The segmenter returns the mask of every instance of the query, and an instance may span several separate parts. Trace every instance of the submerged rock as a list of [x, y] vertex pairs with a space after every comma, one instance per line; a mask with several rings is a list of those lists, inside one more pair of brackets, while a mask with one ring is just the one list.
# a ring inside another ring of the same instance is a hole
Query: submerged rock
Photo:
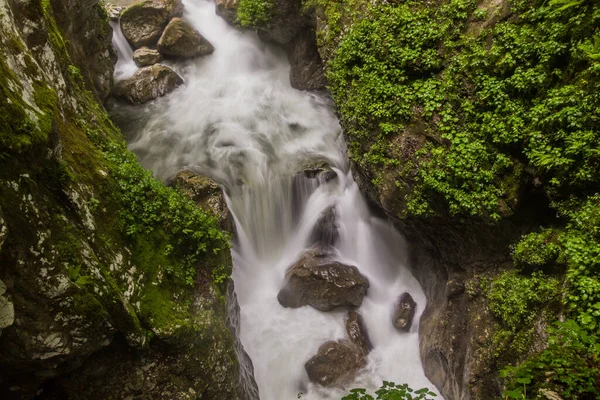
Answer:
[[369, 338], [368, 334], [361, 315], [355, 311], [350, 311], [347, 316], [345, 324], [346, 331], [348, 335], [349, 340], [361, 351], [366, 355], [372, 349], [372, 345]]
[[230, 24], [235, 25], [237, 18], [237, 7], [240, 0], [216, 0], [215, 3], [216, 7], [215, 8], [216, 14], [220, 16]]
[[115, 95], [127, 98], [132, 104], [139, 104], [147, 102], [170, 92], [183, 83], [183, 79], [171, 69], [165, 66], [158, 64], [139, 69], [133, 76], [118, 83], [115, 89]]
[[188, 59], [206, 55], [212, 53], [214, 49], [213, 45], [209, 42], [196, 30], [186, 21], [180, 18], [173, 18], [166, 27], [157, 45], [158, 51], [165, 56]]
[[399, 330], [407, 332], [410, 330], [415, 312], [416, 304], [412, 297], [409, 293], [405, 292], [406, 293], [401, 294], [395, 306], [392, 322], [395, 328]]
[[365, 366], [367, 362], [365, 355], [356, 345], [347, 340], [341, 340], [337, 341], [330, 341], [325, 343], [319, 347], [317, 354], [310, 359], [305, 364], [305, 368], [311, 382], [324, 386], [338, 385], [351, 380], [359, 370]]
[[183, 171], [178, 173], [169, 185], [177, 189], [197, 204], [202, 208], [210, 211], [218, 218], [220, 227], [229, 231], [233, 230], [233, 224], [221, 187], [209, 178], [194, 174], [188, 171]]
[[157, 50], [148, 48], [144, 46], [138, 49], [133, 53], [133, 57], [134, 61], [138, 67], [143, 67], [153, 65], [161, 61], [162, 60], [162, 56]]
[[312, 231], [310, 239], [311, 243], [315, 244], [318, 246], [334, 246], [339, 239], [339, 235], [337, 221], [337, 215], [335, 206], [330, 206], [323, 212], [317, 221]]
[[138, 48], [142, 46], [151, 46], [156, 44], [169, 21], [173, 17], [181, 15], [184, 6], [181, 0], [146, 0], [136, 3], [124, 10], [121, 15], [120, 22], [121, 28], [124, 36], [134, 48]]
[[346, 265], [330, 259], [330, 255], [318, 249], [312, 249], [303, 254], [301, 258], [287, 271], [285, 285], [278, 294], [277, 298], [282, 306], [294, 308], [309, 305], [321, 311], [328, 311], [339, 306], [360, 306], [369, 286], [369, 282], [359, 271], [357, 267]]

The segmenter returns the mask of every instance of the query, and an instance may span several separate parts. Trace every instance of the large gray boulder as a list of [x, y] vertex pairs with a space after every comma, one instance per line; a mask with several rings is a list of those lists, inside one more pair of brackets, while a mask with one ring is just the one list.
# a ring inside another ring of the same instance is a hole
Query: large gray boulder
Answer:
[[157, 48], [160, 53], [166, 56], [177, 58], [188, 59], [210, 54], [214, 51], [214, 47], [196, 30], [186, 21], [180, 18], [173, 18], [168, 24], [158, 42]]
[[392, 321], [395, 328], [399, 330], [407, 332], [410, 330], [415, 312], [416, 307], [416, 303], [412, 297], [409, 293], [406, 292], [401, 294], [396, 303]]
[[133, 57], [134, 61], [138, 67], [143, 67], [153, 65], [161, 61], [162, 60], [162, 56], [157, 50], [148, 48], [144, 46], [138, 49], [133, 53]]
[[121, 28], [124, 36], [135, 49], [144, 46], [152, 46], [156, 44], [168, 23], [173, 17], [181, 15], [184, 7], [181, 0], [144, 0], [135, 3], [123, 11], [121, 15], [120, 22]]
[[305, 364], [305, 368], [311, 382], [317, 383], [322, 386], [329, 386], [342, 384], [351, 380], [361, 368], [363, 368], [367, 363], [365, 355], [354, 344], [345, 339], [337, 341], [330, 341], [325, 343], [319, 347], [317, 354], [310, 359]]
[[278, 294], [277, 298], [282, 306], [294, 308], [309, 305], [321, 311], [328, 311], [340, 306], [360, 306], [369, 286], [369, 281], [359, 271], [357, 267], [343, 264], [332, 260], [329, 254], [319, 249], [311, 249], [304, 254], [287, 272], [284, 286]]
[[120, 97], [124, 97], [133, 104], [139, 104], [147, 102], [170, 92], [183, 83], [183, 79], [171, 69], [165, 66], [158, 64], [139, 69], [133, 76], [118, 83], [115, 90], [115, 94]]

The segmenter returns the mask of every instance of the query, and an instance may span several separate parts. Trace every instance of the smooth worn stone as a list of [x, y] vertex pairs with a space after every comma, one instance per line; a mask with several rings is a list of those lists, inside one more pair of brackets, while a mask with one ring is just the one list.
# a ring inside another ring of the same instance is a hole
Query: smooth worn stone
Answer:
[[161, 61], [162, 60], [162, 56], [157, 50], [146, 47], [142, 47], [138, 49], [133, 53], [133, 58], [135, 62], [138, 67], [143, 67], [153, 65]]
[[310, 359], [305, 364], [305, 369], [311, 382], [324, 386], [338, 385], [352, 380], [358, 371], [366, 365], [366, 358], [359, 348], [347, 340], [341, 340], [339, 341], [330, 341], [325, 343], [319, 347], [317, 354]]
[[369, 281], [359, 271], [357, 267], [343, 264], [336, 261], [332, 261], [329, 254], [318, 249], [313, 249], [305, 252], [302, 256], [287, 272], [284, 286], [277, 295], [281, 306], [295, 308], [308, 305], [322, 311], [328, 311], [340, 306], [360, 306], [369, 286]]
[[369, 338], [362, 316], [358, 312], [354, 311], [350, 311], [347, 316], [345, 323], [346, 330], [349, 340], [361, 350], [365, 355], [372, 349], [372, 345]]
[[166, 56], [177, 58], [188, 59], [206, 55], [211, 53], [215, 50], [211, 43], [206, 40], [203, 36], [186, 21], [180, 18], [173, 18], [168, 24], [158, 42], [157, 48], [160, 53]]
[[405, 292], [406, 293], [401, 294], [396, 305], [392, 321], [395, 328], [399, 330], [407, 332], [410, 330], [415, 312], [416, 306], [415, 302], [410, 294]]
[[164, 95], [170, 92], [183, 83], [183, 79], [171, 69], [165, 66], [156, 64], [151, 66], [142, 68], [135, 73], [131, 78], [119, 82], [116, 87], [116, 95], [125, 98], [134, 104], [139, 104], [144, 103]]
[[136, 3], [124, 10], [121, 15], [120, 22], [121, 28], [124, 36], [135, 49], [144, 46], [152, 46], [156, 44], [168, 23], [173, 17], [181, 15], [184, 7], [181, 0], [146, 0]]

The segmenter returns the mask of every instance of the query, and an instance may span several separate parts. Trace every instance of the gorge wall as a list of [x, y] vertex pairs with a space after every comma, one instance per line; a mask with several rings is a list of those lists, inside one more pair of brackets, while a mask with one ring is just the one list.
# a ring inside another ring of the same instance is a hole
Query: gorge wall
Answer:
[[96, 0], [77, 2], [54, 0], [1, 0], [0, 11], [0, 277], [0, 397], [7, 399], [50, 398], [95, 398], [120, 399], [135, 395], [144, 398], [249, 398], [243, 387], [234, 338], [226, 319], [226, 287], [231, 269], [228, 234], [220, 229], [218, 219], [209, 209], [203, 210], [186, 197], [156, 181], [139, 164], [108, 117], [101, 103], [110, 94], [115, 57], [106, 13]]

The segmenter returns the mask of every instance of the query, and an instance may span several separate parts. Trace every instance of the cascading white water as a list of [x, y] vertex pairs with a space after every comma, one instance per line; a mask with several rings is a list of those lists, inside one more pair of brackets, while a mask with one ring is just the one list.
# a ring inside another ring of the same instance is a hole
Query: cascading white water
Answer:
[[[384, 379], [409, 384], [413, 387], [433, 387], [424, 375], [418, 351], [418, 321], [426, 300], [418, 283], [405, 266], [405, 246], [402, 238], [390, 223], [373, 216], [350, 174], [340, 127], [329, 101], [323, 96], [297, 91], [289, 83], [290, 66], [284, 54], [258, 40], [254, 33], [237, 31], [215, 14], [213, 3], [205, 0], [187, 1], [184, 15], [215, 47], [214, 54], [197, 60], [170, 65], [185, 79], [185, 84], [174, 92], [134, 111], [124, 105], [117, 111], [137, 120], [129, 135], [130, 148], [137, 153], [142, 163], [164, 181], [185, 168], [206, 175], [225, 185], [229, 206], [236, 222], [237, 240], [233, 247], [234, 265], [233, 277], [241, 310], [241, 340], [252, 360], [261, 398], [265, 400], [294, 399], [301, 393], [304, 399], [339, 398], [347, 388], [325, 389], [309, 383], [304, 364], [324, 342], [344, 337], [345, 310], [322, 312], [307, 306], [296, 309], [283, 308], [276, 299], [287, 269], [309, 245], [309, 236], [321, 213], [333, 204], [337, 209], [340, 237], [335, 250], [338, 261], [357, 266], [370, 282], [370, 289], [358, 311], [362, 314], [373, 346], [367, 366], [349, 387], [378, 388]], [[410, 333], [400, 333], [391, 325], [391, 316], [396, 298], [405, 291], [411, 294], [419, 306]], [[319, 185], [307, 183], [299, 190], [293, 176], [305, 166], [324, 161], [334, 168], [338, 178]], [[117, 65], [116, 77], [131, 75], [131, 62], [124, 60]], [[114, 36], [118, 46], [127, 46], [122, 36]], [[124, 49], [119, 55], [130, 57]]]

